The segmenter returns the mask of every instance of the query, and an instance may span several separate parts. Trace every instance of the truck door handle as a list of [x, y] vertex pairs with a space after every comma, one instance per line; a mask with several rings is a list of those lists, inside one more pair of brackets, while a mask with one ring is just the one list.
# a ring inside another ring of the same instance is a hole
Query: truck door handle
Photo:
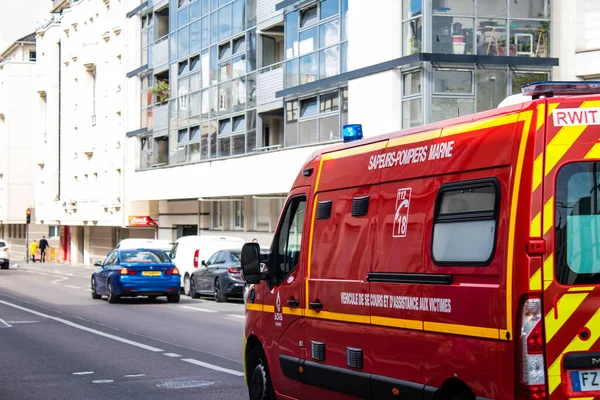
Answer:
[[313, 302], [310, 302], [309, 304], [309, 308], [311, 309], [318, 310], [322, 310], [323, 308], [323, 304], [321, 302], [317, 301]]
[[288, 300], [287, 301], [287, 305], [293, 308], [295, 308], [299, 307], [300, 303], [299, 300], [294, 299], [290, 299]]

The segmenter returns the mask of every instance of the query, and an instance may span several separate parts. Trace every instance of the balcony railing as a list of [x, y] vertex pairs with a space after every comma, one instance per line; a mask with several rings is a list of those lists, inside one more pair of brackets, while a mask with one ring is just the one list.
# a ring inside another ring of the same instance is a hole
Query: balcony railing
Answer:
[[282, 1], [280, 0], [260, 0], [257, 5], [257, 26], [263, 29], [279, 23], [283, 21], [283, 10], [276, 11], [276, 4]]
[[160, 132], [168, 130], [168, 104], [164, 104], [162, 105], [157, 105], [153, 106], [153, 121], [152, 128], [153, 132]]
[[257, 101], [258, 105], [262, 105], [278, 101], [279, 99], [275, 96], [276, 92], [283, 89], [283, 62], [279, 62], [263, 68], [258, 71], [257, 84]]
[[154, 44], [152, 47], [152, 67], [156, 73], [157, 72], [168, 69], [169, 60], [168, 35], [166, 35], [154, 42]]

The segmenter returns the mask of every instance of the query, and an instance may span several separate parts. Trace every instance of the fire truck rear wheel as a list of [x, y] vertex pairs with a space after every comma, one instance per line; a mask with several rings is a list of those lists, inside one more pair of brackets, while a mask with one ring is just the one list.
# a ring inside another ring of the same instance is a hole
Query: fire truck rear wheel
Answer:
[[251, 367], [252, 373], [249, 380], [249, 394], [250, 400], [274, 400], [275, 398], [273, 392], [269, 371], [265, 355], [260, 347], [257, 347], [252, 350], [251, 357], [253, 367]]

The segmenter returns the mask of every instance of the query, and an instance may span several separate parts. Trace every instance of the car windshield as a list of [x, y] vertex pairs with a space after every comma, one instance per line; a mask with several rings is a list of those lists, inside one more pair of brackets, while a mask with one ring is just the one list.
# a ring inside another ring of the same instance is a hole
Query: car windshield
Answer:
[[171, 261], [165, 252], [157, 250], [128, 250], [124, 251], [121, 251], [121, 262], [128, 263], [170, 263]]
[[237, 260], [239, 263], [241, 255], [241, 250], [232, 250], [230, 252], [233, 258]]
[[6, 243], [1, 241], [0, 242], [0, 248], [3, 247], [7, 246], [6, 245]]

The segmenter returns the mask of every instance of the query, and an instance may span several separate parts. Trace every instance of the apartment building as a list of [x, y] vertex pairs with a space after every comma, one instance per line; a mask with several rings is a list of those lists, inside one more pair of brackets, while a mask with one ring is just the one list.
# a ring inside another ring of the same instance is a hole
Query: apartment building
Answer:
[[[33, 89], [37, 56], [35, 35], [33, 33], [15, 41], [0, 54], [0, 238], [7, 242], [13, 262], [25, 261], [28, 240], [40, 240], [44, 234], [54, 246], [57, 241], [58, 232], [56, 226], [50, 226], [36, 222], [37, 211], [35, 206], [35, 171], [34, 158], [41, 145], [34, 133], [35, 125], [32, 118], [36, 113], [35, 103], [37, 95]], [[29, 208], [32, 212], [31, 223], [26, 225], [26, 212]]]
[[[125, 132], [124, 115], [126, 111], [125, 96], [126, 73], [124, 61], [125, 53], [126, 8], [125, 1], [105, 0], [81, 0], [77, 1], [55, 0], [52, 5], [49, 21], [37, 30], [37, 77], [33, 92], [37, 97], [39, 114], [36, 140], [45, 145], [34, 162], [37, 166], [36, 221], [59, 226], [61, 259], [73, 263], [91, 263], [104, 258], [120, 239], [133, 236], [155, 238], [156, 230], [148, 213], [130, 221], [124, 196], [124, 178]], [[133, 36], [138, 36], [140, 32], [132, 32]], [[130, 225], [143, 225], [136, 229]]]

